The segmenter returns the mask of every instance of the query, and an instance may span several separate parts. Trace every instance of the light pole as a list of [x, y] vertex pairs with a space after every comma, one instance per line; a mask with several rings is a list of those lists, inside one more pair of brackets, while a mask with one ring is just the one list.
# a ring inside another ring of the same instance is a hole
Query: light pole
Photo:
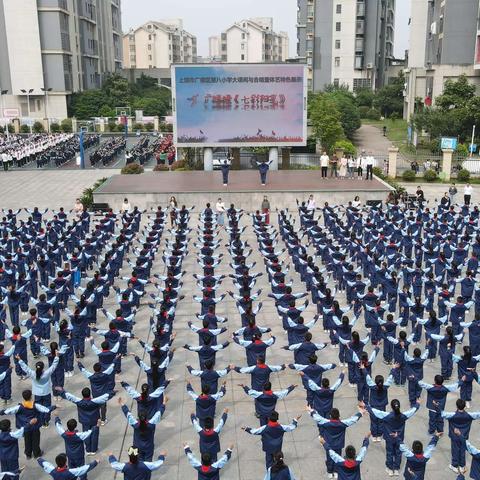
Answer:
[[27, 89], [21, 89], [21, 92], [25, 94], [27, 97], [27, 112], [30, 124], [30, 132], [32, 135], [32, 126], [30, 116], [30, 95], [33, 91], [35, 89], [31, 89], [25, 90]]
[[[0, 88], [0, 101], [1, 99], [0, 105], [0, 109], [1, 117], [4, 118], [4, 111], [3, 96], [8, 94], [8, 90], [1, 90]], [[6, 134], [8, 140], [9, 138], [9, 123], [7, 120], [6, 127]]]
[[47, 133], [50, 133], [50, 124], [48, 116], [48, 109], [47, 111], [48, 105], [48, 92], [52, 92], [52, 88], [41, 88], [41, 89], [44, 93], [44, 112], [45, 118], [47, 122]]

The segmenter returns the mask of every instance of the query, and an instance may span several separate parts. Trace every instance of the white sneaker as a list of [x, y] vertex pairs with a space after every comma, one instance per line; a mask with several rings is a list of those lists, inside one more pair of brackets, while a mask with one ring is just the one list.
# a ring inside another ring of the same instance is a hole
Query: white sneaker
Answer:
[[400, 474], [399, 470], [395, 470], [394, 472], [394, 476], [400, 476]]
[[386, 473], [391, 477], [395, 476], [394, 475], [394, 474], [393, 470], [391, 470], [387, 468], [386, 469]]
[[470, 402], [466, 402], [466, 407], [464, 408], [469, 409], [471, 408]]
[[459, 471], [458, 467], [454, 467], [454, 466], [450, 464], [449, 467], [449, 469], [455, 472], [455, 473], [459, 473]]
[[334, 478], [334, 474], [332, 473], [328, 473], [327, 476], [327, 478], [333, 479]]

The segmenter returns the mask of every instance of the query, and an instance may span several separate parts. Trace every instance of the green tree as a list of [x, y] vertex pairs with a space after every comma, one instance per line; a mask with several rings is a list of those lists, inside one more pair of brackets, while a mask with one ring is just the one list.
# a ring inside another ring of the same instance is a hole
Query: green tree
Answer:
[[342, 89], [338, 89], [324, 94], [332, 100], [340, 114], [340, 119], [344, 132], [345, 136], [351, 139], [356, 131], [361, 125], [360, 113], [354, 95], [350, 92]]
[[404, 83], [405, 81], [403, 73], [400, 73], [398, 77], [391, 83], [378, 90], [373, 101], [373, 106], [381, 112], [386, 117], [388, 117], [395, 113], [400, 115], [403, 113], [404, 99], [403, 95], [404, 89]]
[[337, 141], [344, 139], [344, 133], [341, 121], [341, 115], [336, 106], [334, 101], [325, 94], [321, 93], [310, 95], [308, 108], [308, 112], [314, 135], [321, 143], [323, 147], [329, 152], [333, 152], [333, 147]]
[[355, 98], [358, 106], [361, 107], [367, 107], [371, 108], [372, 107], [375, 96], [375, 94], [371, 89], [367, 88], [360, 88], [362, 89], [358, 89], [355, 93]]
[[476, 90], [475, 85], [471, 85], [468, 81], [466, 75], [461, 75], [456, 81], [452, 80], [447, 80], [445, 83], [443, 93], [435, 98], [435, 105], [439, 108], [445, 111], [455, 108], [462, 108], [467, 106], [470, 101], [474, 98]]
[[105, 107], [103, 106], [111, 107], [109, 100], [105, 93], [101, 90], [89, 90], [84, 92], [73, 94], [71, 102], [69, 116], [74, 116], [81, 120], [86, 120], [92, 117], [101, 116], [99, 113], [99, 109]]

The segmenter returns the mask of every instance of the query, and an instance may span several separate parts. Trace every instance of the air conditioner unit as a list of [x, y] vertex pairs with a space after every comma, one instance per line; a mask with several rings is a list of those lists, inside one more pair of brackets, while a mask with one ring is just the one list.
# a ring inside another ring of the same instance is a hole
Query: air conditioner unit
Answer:
[[366, 66], [367, 69], [373, 69], [374, 67], [373, 63], [367, 63]]

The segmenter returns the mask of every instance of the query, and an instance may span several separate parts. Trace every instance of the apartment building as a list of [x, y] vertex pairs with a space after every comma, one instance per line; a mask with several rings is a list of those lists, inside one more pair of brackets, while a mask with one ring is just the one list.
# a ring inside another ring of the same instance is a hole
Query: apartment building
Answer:
[[329, 84], [346, 85], [352, 90], [359, 88], [381, 88], [386, 82], [386, 72], [394, 57], [393, 52], [395, 17], [395, 0], [298, 0], [297, 25], [297, 57], [307, 63], [309, 90], [319, 91]]
[[289, 38], [287, 32], [281, 32], [277, 33], [273, 31], [273, 18], [267, 17], [261, 17], [257, 18], [245, 19], [235, 23], [222, 32], [220, 37], [221, 53], [220, 58], [222, 62], [233, 63], [242, 63], [283, 62], [287, 59], [289, 52]]
[[183, 23], [181, 19], [169, 19], [171, 20], [150, 21], [132, 30], [123, 36], [123, 64], [125, 69], [144, 69], [167, 68], [174, 63], [195, 63], [197, 56], [197, 38], [183, 29]]
[[408, 62], [408, 67], [405, 71], [406, 75], [404, 118], [409, 119], [416, 110], [425, 106], [434, 105], [435, 98], [443, 92], [445, 82], [450, 79], [455, 80], [461, 75], [465, 75], [470, 82], [480, 87], [480, 30], [479, 26], [480, 10], [479, 0], [412, 0], [411, 15], [410, 44]]
[[[105, 75], [120, 70], [122, 62], [121, 21], [121, 0], [0, 0], [0, 45], [5, 46], [0, 49], [0, 89], [9, 93], [2, 95], [2, 104], [0, 108], [7, 109], [10, 113], [18, 108], [20, 117], [64, 119], [67, 115], [67, 105], [68, 97], [71, 93], [100, 87]], [[0, 111], [1, 119], [4, 111]]]

